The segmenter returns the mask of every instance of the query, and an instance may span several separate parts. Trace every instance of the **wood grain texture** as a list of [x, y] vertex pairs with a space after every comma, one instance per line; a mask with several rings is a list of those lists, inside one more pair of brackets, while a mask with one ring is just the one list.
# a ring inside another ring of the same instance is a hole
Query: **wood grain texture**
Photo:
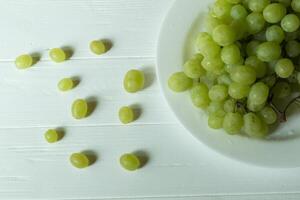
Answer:
[[[251, 166], [233, 161], [216, 154], [194, 139], [177, 121], [167, 106], [161, 94], [155, 74], [155, 47], [161, 21], [174, 0], [18, 0], [14, 1], [2, 0], [0, 4], [0, 23], [2, 28], [0, 32], [0, 106], [0, 199], [16, 199], [111, 200], [115, 199], [154, 200], [255, 200], [259, 199], [270, 200], [292, 200], [300, 198], [300, 169], [268, 169]], [[122, 79], [127, 70], [134, 68], [142, 69], [146, 73], [147, 87], [137, 94], [126, 94], [122, 88]], [[72, 101], [77, 98], [86, 98], [97, 103], [97, 107], [90, 117], [81, 121], [74, 120], [70, 115], [70, 108]], [[126, 152], [137, 152], [148, 159], [147, 164], [142, 169], [132, 173], [125, 172], [118, 164], [119, 155]], [[97, 156], [97, 161], [88, 169], [78, 170], [71, 167], [68, 160], [70, 153], [88, 150]], [[134, 105], [141, 108], [141, 117], [130, 126], [120, 125], [117, 116], [118, 108], [124, 105]], [[41, 54], [43, 60], [27, 71], [17, 71], [12, 61], [18, 55], [27, 52]], [[68, 46], [74, 50], [74, 54], [70, 61], [60, 64], [55, 64], [49, 61], [47, 54], [51, 47]], [[108, 53], [100, 57], [92, 55], [87, 47], [90, 40], [104, 38], [111, 40], [113, 47]], [[78, 77], [81, 83], [72, 91], [63, 94], [57, 90], [56, 84], [62, 77]], [[58, 144], [49, 145], [43, 140], [43, 133], [49, 128], [62, 128], [66, 134]]]

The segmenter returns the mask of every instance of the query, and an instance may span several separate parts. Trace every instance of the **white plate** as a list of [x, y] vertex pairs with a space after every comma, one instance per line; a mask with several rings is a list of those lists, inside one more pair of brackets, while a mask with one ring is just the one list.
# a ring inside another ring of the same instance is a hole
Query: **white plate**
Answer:
[[200, 30], [203, 23], [203, 18], [208, 10], [208, 5], [212, 3], [212, 0], [176, 0], [173, 6], [170, 10], [163, 24], [158, 42], [157, 59], [157, 71], [162, 90], [167, 101], [181, 123], [198, 139], [204, 144], [208, 146], [212, 149], [222, 154], [240, 161], [262, 166], [281, 168], [297, 167], [300, 166], [300, 131], [298, 127], [299, 122], [299, 118], [294, 117], [290, 117], [288, 122], [276, 129], [275, 133], [268, 141], [261, 141], [239, 136], [230, 136], [222, 131], [215, 131], [208, 128], [207, 123], [207, 116], [199, 110], [192, 106], [189, 98], [188, 93], [176, 94], [170, 91], [167, 86], [167, 81], [170, 75], [175, 72], [181, 70], [181, 67], [185, 60], [190, 56], [193, 49], [192, 41]]

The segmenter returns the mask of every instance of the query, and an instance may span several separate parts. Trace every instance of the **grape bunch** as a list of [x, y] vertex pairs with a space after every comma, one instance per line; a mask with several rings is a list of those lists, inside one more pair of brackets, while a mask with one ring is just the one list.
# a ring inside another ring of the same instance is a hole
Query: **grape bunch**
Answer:
[[[205, 110], [208, 115], [208, 126], [213, 129], [223, 129], [230, 135], [240, 134], [256, 138], [265, 138], [270, 135], [269, 127], [274, 124], [287, 121], [286, 113], [291, 104], [300, 100], [299, 94], [300, 72], [300, 45], [298, 41], [300, 37], [300, 0], [216, 0], [205, 19], [205, 32], [199, 33], [195, 41], [197, 53], [184, 64], [182, 72], [177, 72], [171, 75], [168, 81], [169, 88], [175, 92], [183, 92], [189, 90], [191, 99], [195, 107]], [[277, 102], [286, 102], [283, 106]]]

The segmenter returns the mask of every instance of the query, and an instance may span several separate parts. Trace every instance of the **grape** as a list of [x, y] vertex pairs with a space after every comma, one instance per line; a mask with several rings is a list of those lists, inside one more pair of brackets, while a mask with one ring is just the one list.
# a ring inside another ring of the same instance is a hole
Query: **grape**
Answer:
[[273, 4], [269, 4], [263, 11], [263, 15], [265, 20], [269, 23], [276, 23], [280, 22], [282, 18], [286, 15], [286, 9], [283, 4], [277, 3], [271, 3]]
[[219, 25], [223, 24], [223, 21], [221, 19], [211, 16], [213, 15], [208, 14], [205, 19], [204, 26], [205, 26], [205, 30], [210, 33], [212, 33], [212, 32], [214, 29], [215, 28]]
[[257, 50], [257, 56], [261, 61], [268, 62], [276, 60], [281, 56], [281, 48], [279, 44], [275, 42], [265, 42], [261, 44], [260, 44]]
[[229, 99], [225, 101], [224, 104], [224, 111], [228, 113], [233, 112], [235, 112], [237, 105], [237, 103], [235, 99]]
[[61, 91], [67, 91], [73, 89], [74, 85], [74, 83], [72, 79], [70, 78], [65, 78], [61, 80], [60, 80], [58, 84], [58, 89]]
[[228, 20], [228, 17], [230, 17], [230, 13], [232, 5], [223, 0], [217, 0], [214, 4], [213, 8], [212, 9], [213, 14], [218, 18], [225, 20]]
[[210, 114], [212, 114], [218, 111], [224, 111], [224, 102], [220, 101], [212, 101], [207, 108], [207, 112]]
[[282, 4], [286, 7], [289, 7], [291, 3], [291, 0], [273, 0]]
[[86, 117], [88, 113], [88, 104], [85, 100], [81, 99], [78, 99], [74, 101], [72, 105], [72, 116], [76, 119], [82, 119]]
[[220, 57], [220, 56], [213, 58], [209, 58], [205, 57], [202, 62], [203, 63], [201, 63], [203, 67], [206, 71], [211, 72], [218, 74], [218, 72], [222, 72], [224, 69], [224, 64]]
[[287, 15], [282, 19], [281, 24], [282, 29], [287, 32], [292, 32], [296, 31], [299, 27], [300, 25], [300, 21], [298, 17], [296, 16], [298, 15], [293, 14], [289, 14]]
[[285, 48], [286, 52], [289, 57], [294, 58], [300, 55], [300, 44], [299, 42], [295, 40], [290, 40], [292, 41], [288, 41], [285, 46]]
[[212, 87], [209, 91], [209, 96], [212, 101], [224, 101], [228, 96], [228, 90], [227, 86], [223, 85], [216, 85]]
[[223, 24], [218, 26], [214, 29], [212, 34], [213, 40], [219, 44], [221, 46], [226, 46], [231, 44], [235, 42], [236, 38], [236, 34], [233, 28], [227, 25]]
[[59, 63], [65, 61], [67, 58], [66, 54], [63, 49], [59, 48], [54, 48], [50, 50], [49, 55], [52, 61]]
[[254, 102], [257, 105], [264, 104], [267, 100], [269, 96], [269, 87], [265, 84], [262, 82], [257, 82], [251, 87], [250, 92], [248, 98], [248, 99], [250, 102]]
[[244, 115], [243, 120], [244, 118], [244, 129], [246, 134], [251, 137], [260, 138], [266, 137], [268, 134], [268, 127], [265, 122], [261, 120], [256, 114], [252, 113], [247, 113], [249, 114]]
[[278, 61], [275, 67], [275, 71], [277, 75], [281, 78], [286, 78], [290, 77], [293, 73], [295, 68], [293, 62], [289, 59], [286, 58], [282, 59], [278, 60]]
[[60, 138], [59, 134], [56, 130], [52, 129], [48, 129], [50, 130], [47, 130], [44, 136], [47, 142], [49, 143], [53, 143], [57, 142]]
[[231, 74], [231, 79], [236, 82], [242, 84], [246, 85], [250, 85], [255, 82], [256, 78], [256, 73], [254, 69], [252, 67], [248, 66], [242, 66], [241, 64], [241, 66], [234, 68]]
[[231, 97], [238, 100], [247, 97], [250, 91], [250, 87], [249, 85], [245, 85], [238, 83], [233, 83], [229, 85], [229, 87], [228, 92]]
[[243, 126], [243, 117], [238, 113], [227, 113], [224, 118], [223, 123], [223, 127], [225, 131], [229, 134], [238, 134]]
[[266, 103], [260, 104], [255, 104], [255, 102], [251, 101], [248, 99], [247, 100], [247, 106], [248, 110], [255, 112], [257, 112], [261, 110], [265, 107]]
[[82, 153], [73, 153], [70, 157], [70, 161], [73, 166], [80, 169], [88, 167], [90, 164], [89, 158], [86, 155]]
[[[144, 88], [145, 80], [144, 74], [142, 71], [138, 70], [131, 70], [127, 72], [124, 78], [123, 85], [124, 88], [127, 92], [132, 93], [138, 92]], [[172, 81], [172, 86], [177, 86], [177, 89], [184, 88], [185, 84], [189, 84], [187, 79], [185, 77], [187, 76], [181, 74], [175, 74], [175, 77], [171, 76], [171, 78], [173, 77]], [[182, 84], [181, 86], [177, 84]], [[169, 85], [170, 87], [170, 83], [169, 81]]]
[[123, 106], [125, 107], [120, 108], [119, 113], [119, 117], [120, 121], [124, 124], [126, 124], [130, 123], [134, 121], [134, 113], [133, 109], [127, 106]]
[[197, 58], [193, 58], [189, 60], [184, 64], [183, 70], [184, 68], [184, 73], [190, 78], [195, 79], [199, 78], [204, 75], [205, 75], [206, 72], [204, 68], [202, 67], [201, 62], [203, 60], [201, 60]]
[[222, 61], [226, 64], [237, 64], [240, 60], [241, 55], [240, 50], [238, 46], [234, 44], [230, 44], [232, 45], [225, 46], [221, 51], [221, 57]]
[[219, 110], [209, 115], [208, 120], [208, 124], [210, 128], [215, 129], [221, 129], [223, 126], [223, 122], [225, 114], [226, 113], [222, 110]]
[[234, 6], [231, 9], [231, 17], [236, 20], [240, 20], [246, 18], [248, 14], [248, 13], [245, 7], [239, 4]]
[[264, 28], [263, 30], [253, 35], [253, 39], [258, 41], [263, 42], [267, 41], [266, 36], [266, 31]]
[[104, 54], [106, 51], [106, 47], [104, 42], [100, 40], [95, 40], [91, 42], [90, 45], [90, 49], [94, 54], [99, 55]]
[[31, 67], [33, 64], [33, 59], [31, 55], [25, 54], [23, 55], [21, 55], [16, 58], [15, 63], [16, 67], [19, 69], [25, 69]]
[[209, 33], [205, 32], [200, 32], [202, 33], [199, 33], [196, 39], [196, 47], [199, 51], [204, 50], [208, 43], [213, 41], [212, 38]]
[[233, 4], [237, 4], [241, 2], [243, 0], [226, 0], [228, 3]]
[[270, 124], [268, 125], [274, 124], [277, 120], [278, 116], [276, 112], [275, 113], [274, 109], [269, 106], [264, 107], [259, 113], [262, 120], [263, 119], [265, 123]]
[[245, 65], [253, 67], [256, 73], [257, 78], [261, 78], [265, 76], [267, 72], [267, 64], [258, 59], [256, 56], [252, 56], [248, 57], [245, 61]]
[[292, 9], [296, 12], [300, 12], [300, 0], [292, 0], [291, 5]]
[[204, 57], [209, 58], [213, 58], [219, 55], [221, 50], [221, 48], [216, 42], [215, 43], [209, 35], [209, 37], [204, 33], [203, 33], [199, 35], [197, 39], [196, 45], [198, 49], [204, 56]]
[[274, 86], [276, 82], [276, 77], [272, 75], [271, 76], [267, 76], [262, 79], [261, 82], [265, 83], [266, 85], [270, 87], [270, 88]]
[[254, 40], [250, 41], [247, 45], [246, 50], [248, 56], [255, 56], [258, 48], [261, 43], [260, 42], [256, 40]]
[[273, 25], [273, 26], [268, 27], [266, 31], [266, 37], [267, 41], [271, 41], [275, 42], [280, 43], [285, 39], [285, 35], [284, 32], [281, 27], [277, 25]]
[[263, 30], [263, 27], [264, 29], [266, 23], [264, 18], [262, 14], [260, 13], [252, 12], [254, 13], [249, 14], [246, 18], [249, 33], [253, 34], [258, 33]]
[[208, 107], [210, 103], [210, 101], [208, 93], [209, 90], [207, 86], [203, 83], [199, 83], [199, 84], [193, 87], [190, 91], [191, 98], [194, 105], [195, 106], [199, 108], [203, 108], [203, 109]]
[[236, 39], [236, 40], [240, 40], [246, 38], [248, 35], [248, 28], [247, 24], [246, 19], [241, 19], [239, 20], [233, 20], [230, 25], [231, 28], [235, 31]]
[[287, 82], [283, 81], [279, 81], [281, 82], [277, 82], [275, 86], [274, 86], [272, 90], [272, 94], [274, 95], [274, 98], [281, 99], [285, 98], [291, 95], [292, 90], [290, 85]]
[[197, 60], [201, 62], [204, 58], [202, 54], [198, 53], [196, 54], [191, 58]]
[[121, 156], [119, 161], [122, 167], [127, 170], [130, 171], [134, 171], [140, 168], [141, 166], [141, 164], [139, 158], [135, 155], [131, 153], [126, 153]]
[[188, 77], [182, 72], [179, 72], [172, 74], [168, 81], [168, 85], [171, 90], [175, 92], [183, 92], [189, 89], [193, 84], [193, 80]]
[[248, 0], [248, 6], [251, 11], [256, 12], [262, 12], [266, 6], [270, 3], [270, 0]]
[[220, 84], [227, 85], [227, 86], [231, 84], [233, 81], [231, 79], [229, 74], [227, 73], [225, 73], [219, 76], [217, 82], [218, 80], [218, 84]]

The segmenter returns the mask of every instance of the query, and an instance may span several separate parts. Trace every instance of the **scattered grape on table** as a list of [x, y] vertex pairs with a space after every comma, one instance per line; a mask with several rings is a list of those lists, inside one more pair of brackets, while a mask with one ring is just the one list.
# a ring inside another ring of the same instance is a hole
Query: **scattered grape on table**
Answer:
[[121, 156], [119, 161], [120, 163], [123, 168], [129, 171], [134, 171], [140, 168], [141, 164], [139, 159], [135, 154], [131, 153], [126, 153]]

